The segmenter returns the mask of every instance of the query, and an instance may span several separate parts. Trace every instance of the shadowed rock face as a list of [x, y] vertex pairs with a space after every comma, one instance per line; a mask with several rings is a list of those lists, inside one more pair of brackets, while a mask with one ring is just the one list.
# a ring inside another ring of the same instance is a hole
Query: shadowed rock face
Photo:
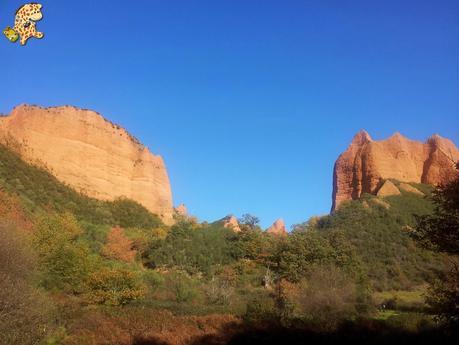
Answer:
[[125, 197], [135, 200], [160, 217], [167, 223], [172, 222], [172, 195], [167, 172], [162, 158], [153, 154], [122, 128], [107, 121], [99, 113], [67, 106], [50, 108], [22, 105], [14, 109], [9, 116], [0, 117], [0, 140], [16, 149], [24, 159], [32, 163], [47, 167], [58, 179], [86, 195], [103, 200], [112, 200], [118, 197]]
[[340, 155], [335, 164], [334, 170], [333, 193], [333, 203], [332, 210], [336, 209], [342, 201], [359, 198], [364, 193], [370, 193], [375, 194], [381, 186], [383, 180], [392, 179], [404, 182], [424, 183], [434, 185], [451, 181], [456, 175], [455, 162], [459, 161], [459, 151], [452, 141], [433, 134], [425, 143], [410, 140], [397, 133], [385, 140], [373, 141], [366, 131], [361, 131], [355, 136], [350, 145], [344, 153]]

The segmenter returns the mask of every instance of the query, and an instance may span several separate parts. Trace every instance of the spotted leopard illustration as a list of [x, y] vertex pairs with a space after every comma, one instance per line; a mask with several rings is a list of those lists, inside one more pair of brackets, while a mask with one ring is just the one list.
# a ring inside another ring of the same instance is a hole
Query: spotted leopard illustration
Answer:
[[34, 37], [40, 39], [44, 37], [43, 33], [36, 30], [36, 21], [41, 20], [43, 16], [41, 11], [42, 5], [37, 3], [30, 3], [24, 5], [16, 11], [15, 24], [13, 29], [19, 34], [20, 38], [20, 44], [24, 46], [29, 38]]

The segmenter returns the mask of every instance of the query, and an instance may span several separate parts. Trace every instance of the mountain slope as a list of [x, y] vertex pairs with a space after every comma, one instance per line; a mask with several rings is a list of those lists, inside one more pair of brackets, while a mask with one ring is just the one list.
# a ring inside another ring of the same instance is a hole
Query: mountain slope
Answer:
[[89, 196], [102, 200], [113, 200], [120, 197], [125, 197], [136, 201], [167, 222], [172, 222], [172, 198], [168, 175], [162, 158], [153, 154], [122, 128], [106, 120], [98, 113], [69, 106], [46, 108], [35, 106], [22, 105], [15, 108], [9, 116], [0, 117], [0, 141], [14, 148], [26, 161], [47, 167], [58, 180], [70, 185], [77, 190]]
[[[384, 197], [377, 197], [370, 194], [364, 194], [360, 199], [343, 202], [341, 206], [332, 214], [321, 218], [315, 223], [314, 227], [326, 235], [335, 231], [340, 231], [353, 244], [366, 266], [368, 276], [377, 290], [410, 289], [432, 279], [444, 269], [444, 256], [419, 248], [409, 235], [409, 229], [414, 226], [416, 216], [431, 213], [433, 209], [433, 205], [429, 198], [413, 192], [409, 192], [401, 188], [400, 195], [395, 195]], [[411, 184], [417, 191], [421, 191], [428, 196], [433, 188], [429, 185]], [[398, 181], [393, 180], [394, 185], [401, 186]]]
[[40, 210], [49, 209], [61, 212], [67, 211], [73, 213], [80, 221], [84, 221], [94, 224], [119, 225], [126, 227], [134, 227], [151, 228], [161, 224], [160, 219], [136, 202], [128, 199], [119, 199], [112, 201], [104, 201], [82, 195], [70, 187], [57, 180], [54, 176], [44, 169], [27, 163], [20, 158], [15, 152], [3, 145], [0, 145], [0, 189], [19, 197], [26, 209], [30, 212], [35, 212]]

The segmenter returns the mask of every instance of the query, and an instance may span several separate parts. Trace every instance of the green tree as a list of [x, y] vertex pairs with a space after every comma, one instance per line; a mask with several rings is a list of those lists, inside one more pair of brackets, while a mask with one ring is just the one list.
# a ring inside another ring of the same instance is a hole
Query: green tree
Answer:
[[43, 285], [47, 288], [55, 288], [69, 291], [78, 292], [83, 288], [83, 284], [91, 268], [91, 258], [89, 254], [89, 250], [85, 244], [78, 239], [82, 232], [78, 225], [74, 216], [69, 213], [62, 214], [43, 214], [38, 217], [35, 228], [34, 237], [34, 243], [38, 253], [38, 258], [43, 270]]
[[243, 229], [248, 229], [252, 230], [258, 227], [260, 220], [259, 218], [253, 215], [249, 214], [243, 214], [238, 220], [238, 222]]
[[436, 251], [445, 253], [450, 255], [451, 263], [452, 267], [450, 273], [435, 281], [430, 288], [426, 301], [437, 314], [439, 318], [453, 324], [459, 324], [459, 269], [458, 265], [459, 247], [459, 176], [451, 182], [443, 186], [439, 186], [433, 193], [432, 197], [435, 207], [433, 214], [418, 217], [415, 229], [411, 235], [423, 246]]
[[432, 199], [435, 205], [434, 213], [417, 217], [417, 223], [412, 235], [421, 245], [429, 249], [454, 255], [459, 255], [459, 177], [445, 186], [440, 186], [432, 193]]
[[272, 260], [275, 264], [275, 268], [280, 278], [287, 279], [288, 281], [297, 282], [309, 272], [314, 265], [327, 263], [331, 261], [334, 253], [333, 249], [328, 240], [315, 231], [309, 231], [307, 232], [296, 232], [290, 235], [287, 240], [281, 245], [277, 249]]
[[172, 226], [165, 239], [160, 239], [153, 241], [144, 256], [144, 261], [150, 268], [154, 268], [164, 266], [171, 268], [175, 267], [193, 273], [201, 272], [209, 275], [212, 265], [224, 265], [233, 262], [240, 254], [237, 244], [238, 239], [238, 235], [233, 231], [222, 226], [209, 225], [199, 226], [196, 223], [187, 221], [181, 221]]

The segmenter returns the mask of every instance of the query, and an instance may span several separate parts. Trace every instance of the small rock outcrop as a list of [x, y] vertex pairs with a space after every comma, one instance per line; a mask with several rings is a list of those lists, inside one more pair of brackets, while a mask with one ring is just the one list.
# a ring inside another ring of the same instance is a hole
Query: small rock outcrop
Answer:
[[277, 236], [278, 235], [286, 235], [287, 233], [285, 222], [284, 223], [283, 219], [277, 219], [266, 231], [266, 232]]
[[69, 185], [78, 191], [92, 197], [103, 200], [112, 200], [122, 196], [136, 201], [162, 218], [164, 222], [171, 223], [173, 218], [172, 195], [168, 175], [162, 158], [152, 153], [124, 129], [108, 121], [96, 112], [68, 106], [45, 108], [34, 106], [23, 105], [17, 107], [7, 116], [0, 117], [0, 142], [12, 147], [28, 162], [46, 167], [57, 179]]
[[224, 227], [227, 228], [231, 229], [236, 232], [241, 232], [241, 229], [239, 223], [237, 219], [234, 215], [229, 215], [224, 218], [221, 221]]
[[386, 180], [378, 191], [377, 194], [378, 197], [383, 197], [397, 195], [401, 195], [400, 191], [397, 187], [392, 181], [388, 180]]
[[364, 193], [376, 194], [383, 181], [391, 179], [407, 183], [421, 183], [433, 185], [449, 182], [457, 176], [455, 165], [459, 160], [459, 151], [453, 142], [438, 135], [433, 135], [424, 143], [417, 141], [410, 140], [398, 133], [385, 140], [375, 141], [364, 131], [360, 131], [353, 139], [346, 151], [340, 155], [335, 164], [333, 184], [333, 201], [332, 210], [336, 209], [340, 203], [346, 200], [357, 199]]
[[186, 205], [182, 203], [178, 206], [174, 208], [174, 212], [175, 211], [177, 215], [184, 217], [187, 217], [188, 215], [188, 211]]
[[406, 192], [413, 193], [420, 196], [424, 196], [425, 194], [418, 189], [414, 187], [407, 183], [400, 183], [398, 186], [399, 189], [404, 191]]

